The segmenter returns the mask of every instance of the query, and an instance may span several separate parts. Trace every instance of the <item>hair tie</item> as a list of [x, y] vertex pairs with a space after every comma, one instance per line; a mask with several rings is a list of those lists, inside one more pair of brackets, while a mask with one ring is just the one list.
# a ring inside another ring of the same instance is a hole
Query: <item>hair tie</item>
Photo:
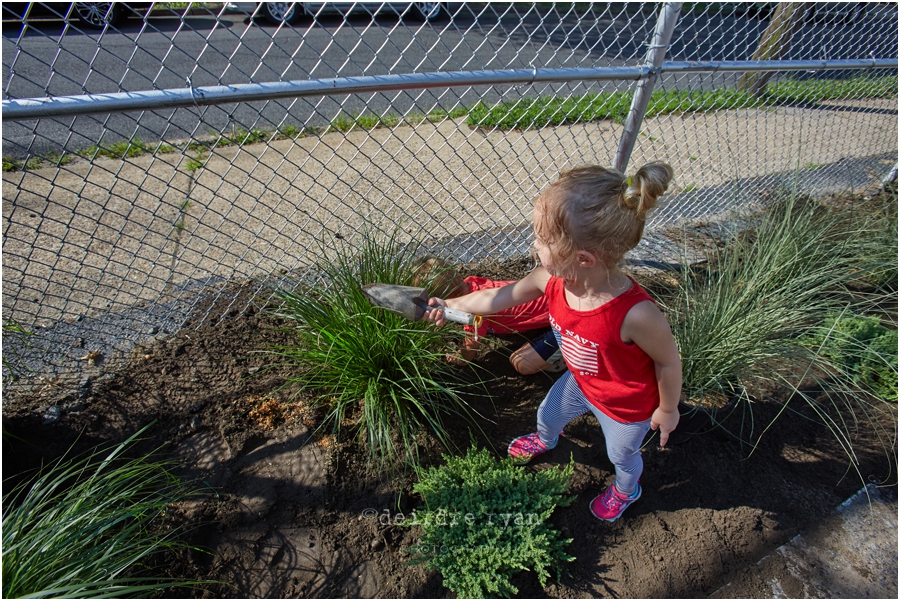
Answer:
[[627, 176], [625, 181], [626, 185], [630, 187], [632, 184], [632, 176]]

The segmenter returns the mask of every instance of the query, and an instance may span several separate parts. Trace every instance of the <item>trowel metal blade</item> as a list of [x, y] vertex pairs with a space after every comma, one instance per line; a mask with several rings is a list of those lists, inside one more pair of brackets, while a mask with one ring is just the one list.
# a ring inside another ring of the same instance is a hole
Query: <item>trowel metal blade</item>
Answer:
[[423, 317], [429, 296], [426, 289], [418, 287], [374, 283], [362, 286], [362, 290], [372, 304], [398, 314], [412, 321], [418, 321]]

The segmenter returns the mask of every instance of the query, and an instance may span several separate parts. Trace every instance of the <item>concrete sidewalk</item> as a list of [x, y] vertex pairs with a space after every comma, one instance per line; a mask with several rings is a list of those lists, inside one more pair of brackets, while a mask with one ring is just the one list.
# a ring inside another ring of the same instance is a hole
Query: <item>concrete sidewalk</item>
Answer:
[[728, 584], [712, 594], [711, 598], [732, 598], [735, 591], [758, 598], [898, 599], [898, 539], [897, 498], [870, 484], [845, 502], [820, 524], [801, 534], [738, 575]]

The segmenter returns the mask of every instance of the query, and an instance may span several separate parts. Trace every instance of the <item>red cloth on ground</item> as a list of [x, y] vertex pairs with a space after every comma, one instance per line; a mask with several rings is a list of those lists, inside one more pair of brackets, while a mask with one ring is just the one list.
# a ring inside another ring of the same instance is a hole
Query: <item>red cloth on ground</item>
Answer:
[[563, 358], [581, 390], [590, 402], [607, 415], [620, 422], [631, 423], [649, 419], [659, 404], [659, 392], [653, 359], [636, 344], [625, 344], [621, 338], [621, 326], [628, 311], [641, 301], [653, 299], [634, 280], [630, 289], [599, 307], [589, 311], [577, 311], [571, 308], [566, 300], [563, 279], [551, 277], [546, 287], [544, 297], [548, 299], [551, 327], [561, 334]]
[[[487, 334], [509, 334], [547, 327], [550, 325], [546, 295], [532, 301], [507, 309], [496, 314], [483, 316], [483, 321], [477, 332], [478, 337]], [[497, 281], [477, 276], [469, 276], [464, 279], [469, 288], [469, 293], [484, 289], [497, 288], [513, 283], [518, 280]], [[472, 326], [464, 326], [465, 332], [476, 332]]]

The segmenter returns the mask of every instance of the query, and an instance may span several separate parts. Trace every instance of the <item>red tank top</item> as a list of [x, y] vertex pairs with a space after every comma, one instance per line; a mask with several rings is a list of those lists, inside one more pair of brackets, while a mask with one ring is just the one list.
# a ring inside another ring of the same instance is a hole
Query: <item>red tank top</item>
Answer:
[[[547, 327], [549, 322], [547, 299], [544, 295], [532, 301], [491, 315], [484, 315], [482, 323], [477, 333], [480, 337], [486, 334], [509, 334]], [[499, 288], [512, 283], [518, 280], [498, 281], [476, 276], [469, 276], [464, 279], [469, 288], [469, 293], [488, 288]], [[464, 330], [468, 332], [474, 332], [474, 328], [470, 326], [464, 326]]]
[[630, 289], [594, 310], [584, 312], [573, 310], [566, 302], [563, 279], [551, 277], [546, 286], [545, 296], [548, 300], [551, 326], [561, 335], [563, 358], [581, 390], [592, 404], [615, 420], [627, 423], [648, 420], [659, 405], [659, 393], [653, 360], [636, 344], [625, 344], [621, 338], [621, 326], [628, 311], [638, 303], [652, 298], [634, 280]]

